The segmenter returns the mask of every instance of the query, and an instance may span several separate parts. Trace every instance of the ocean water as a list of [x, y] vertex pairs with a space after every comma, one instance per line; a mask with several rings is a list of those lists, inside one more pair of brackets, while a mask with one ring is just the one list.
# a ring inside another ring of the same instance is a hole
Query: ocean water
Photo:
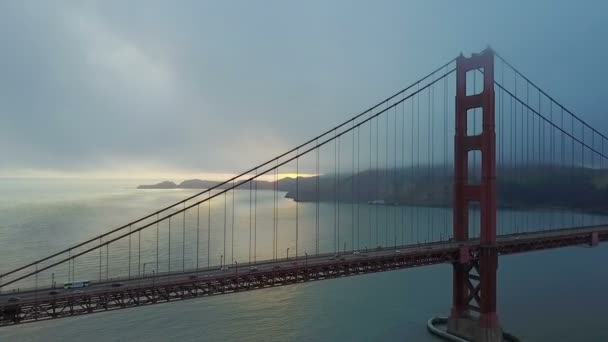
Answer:
[[[436, 341], [425, 329], [426, 320], [434, 315], [447, 315], [451, 300], [451, 265], [439, 265], [233, 294], [10, 327], [0, 329], [0, 341], [290, 341]], [[136, 190], [137, 181], [13, 180], [0, 180], [0, 270], [5, 270], [105, 231], [194, 193], [189, 190]], [[608, 312], [608, 270], [602, 266], [608, 255], [608, 246], [593, 248], [576, 247], [501, 257], [498, 275], [499, 317], [505, 329], [528, 341], [608, 341], [608, 328], [605, 323]], [[110, 264], [106, 275], [105, 264], [98, 270], [98, 259], [105, 263], [106, 255], [96, 255], [74, 266], [76, 275], [58, 272], [55, 279], [62, 282], [70, 277], [94, 279], [124, 274], [129, 271], [124, 262], [131, 265], [130, 272], [142, 272], [142, 263], [159, 271], [217, 264], [226, 256], [226, 261], [272, 258], [295, 253], [293, 216], [297, 209], [299, 219], [299, 254], [316, 252], [315, 203], [293, 203], [281, 196], [276, 200], [279, 206], [277, 248], [273, 249], [273, 192], [259, 191], [257, 200], [257, 243], [254, 248], [249, 242], [250, 212], [248, 190], [235, 193], [236, 209], [232, 209], [231, 194], [212, 203], [211, 229], [199, 226], [199, 252], [194, 254], [197, 228], [194, 211], [174, 223], [173, 230], [161, 225], [160, 262], [156, 263], [155, 234], [142, 236], [142, 258], [128, 258], [125, 246], [117, 244], [110, 249]], [[450, 238], [451, 211], [440, 208], [410, 208], [324, 203], [319, 206], [319, 248], [320, 252]], [[561, 225], [602, 223], [606, 218], [562, 211], [500, 211], [499, 232], [507, 232], [541, 228], [557, 228]], [[49, 279], [41, 277], [42, 285]]]

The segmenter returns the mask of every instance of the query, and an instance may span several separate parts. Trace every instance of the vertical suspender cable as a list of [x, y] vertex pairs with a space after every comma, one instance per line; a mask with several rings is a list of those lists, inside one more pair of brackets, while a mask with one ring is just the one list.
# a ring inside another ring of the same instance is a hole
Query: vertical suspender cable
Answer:
[[[427, 146], [427, 164], [428, 162], [427, 171], [427, 180], [431, 181], [433, 176], [432, 171], [433, 147], [433, 103], [432, 98], [434, 97], [433, 84], [427, 89], [428, 97], [428, 130], [427, 137], [428, 141]], [[432, 211], [428, 207], [428, 214], [427, 218], [428, 222], [427, 228], [428, 240], [430, 243], [434, 238], [433, 216]]]
[[[574, 179], [575, 173], [575, 169], [574, 171], [575, 166], [574, 157], [574, 153], [575, 145], [574, 138], [570, 138], [571, 142], [571, 162], [570, 175], [570, 179]], [[575, 225], [575, 219], [574, 210], [571, 211], [571, 215], [572, 227], [576, 226]], [[574, 135], [574, 119], [575, 118], [571, 117], [571, 133], [573, 137]]]
[[99, 247], [100, 245], [99, 252], [99, 282], [101, 282], [102, 272], [102, 247], [101, 249], [102, 243], [102, 239], [100, 236], [99, 243]]
[[357, 183], [356, 187], [357, 191], [356, 199], [357, 203], [357, 250], [360, 250], [360, 194], [360, 186], [361, 188], [360, 181], [360, 127], [362, 126], [358, 126], [357, 129], [357, 173], [356, 171], [357, 179]]
[[341, 178], [340, 173], [341, 151], [341, 136], [338, 136], [337, 141], [337, 170], [336, 174], [337, 180], [337, 193], [336, 199], [337, 211], [336, 240], [338, 253], [340, 249], [340, 218], [341, 196]]
[[[379, 199], [379, 180], [378, 182], [379, 174], [379, 122], [379, 117], [376, 117], [376, 167], [375, 171], [376, 181], [376, 199]], [[376, 205], [374, 206], [375, 218], [375, 243], [379, 246], [378, 222], [378, 206]]]
[[[296, 261], [298, 257], [298, 253], [299, 231], [299, 179], [299, 156], [296, 159], [296, 197], [295, 195], [296, 201], [296, 222], [295, 226], [296, 230], [296, 236], [295, 253]], [[299, 150], [298, 148], [296, 151], [296, 155], [299, 155]]]
[[[551, 160], [549, 164], [550, 167], [556, 167], [555, 159], [554, 137], [555, 133], [555, 129], [553, 129], [550, 125], [549, 128], [550, 140]], [[550, 210], [552, 211], [549, 214], [549, 228], [552, 229], [554, 228], [553, 220], [554, 214], [554, 210]], [[550, 124], [554, 124], [553, 121], [553, 101], [550, 101], [550, 113], [549, 111], [550, 119]]]
[[279, 177], [278, 162], [278, 158], [276, 162], [277, 164], [275, 170], [275, 213], [276, 211], [275, 218], [275, 242], [274, 246], [275, 254], [275, 259], [278, 259], [278, 241], [279, 214], [279, 210], [278, 208], [279, 204], [278, 187]]
[[[562, 107], [561, 112], [560, 127], [562, 131], [560, 132], [561, 134], [561, 149], [560, 147], [561, 161], [560, 168], [564, 168], [566, 167], [565, 162], [565, 138], [564, 129], [565, 131], [564, 122], [564, 111]], [[560, 222], [565, 223], [565, 205], [561, 205], [562, 208], [561, 213], [561, 218]], [[563, 175], [560, 175], [564, 180]]]
[[[373, 119], [368, 122], [369, 128], [369, 144], [368, 148], [369, 154], [369, 176], [372, 176], [373, 172], [372, 155], [372, 129]], [[372, 247], [372, 208], [369, 204], [367, 207], [368, 223], [368, 240], [366, 246]], [[374, 194], [372, 192], [370, 195]]]
[[196, 245], [196, 269], [198, 272], [199, 266], [199, 261], [200, 237], [200, 205], [197, 205], [197, 224]]
[[[514, 119], [513, 110], [513, 97], [509, 96], [509, 144], [508, 153], [509, 157], [508, 160], [508, 169], [512, 172], [515, 167], [513, 161], [513, 151], [514, 147], [513, 130], [513, 117]], [[516, 220], [516, 212], [513, 212], [509, 217], [510, 224], [509, 225], [511, 230], [516, 230], [514, 231], [518, 233], [519, 227], [514, 221]]]
[[[542, 165], [542, 159], [543, 157], [542, 152], [543, 144], [541, 138], [542, 140], [542, 97], [541, 99], [542, 94], [539, 90], [538, 99], [538, 104], [539, 108], [538, 113], [538, 149], [537, 170], [539, 170]], [[536, 223], [536, 228], [541, 227], [543, 231], [545, 229], [542, 225], [541, 219], [541, 215], [535, 215], [538, 221], [537, 225]]]
[[[581, 123], [582, 138], [581, 141], [581, 176], [586, 175], [585, 156], [585, 146], [584, 148], [585, 140], [585, 128], [584, 124]], [[585, 226], [586, 224], [586, 216], [583, 211], [582, 208], [579, 208], [579, 211], [582, 218], [582, 225]]]
[[259, 170], [255, 169], [256, 175], [254, 187], [254, 242], [253, 255], [254, 263], [258, 262], [257, 261], [257, 189], [258, 181], [257, 179], [258, 171]]
[[141, 276], [141, 231], [142, 230], [138, 231], [138, 277]]
[[[514, 79], [514, 101], [511, 114], [513, 117], [512, 126], [512, 143], [513, 163], [514, 175], [515, 179], [521, 184], [522, 176], [522, 171], [520, 167], [518, 167], [518, 156], [517, 154], [518, 150], [517, 146], [519, 141], [517, 136], [518, 130], [517, 112], [518, 104], [518, 91], [517, 74], [515, 74]], [[521, 227], [522, 223], [518, 221], [523, 221], [523, 217], [527, 214], [519, 212], [514, 215], [516, 215], [516, 221], [515, 225], [518, 227]]]
[[278, 234], [279, 230], [279, 193], [278, 195], [279, 187], [279, 178], [278, 159], [277, 162], [277, 167], [275, 171], [276, 177], [276, 183], [275, 181], [276, 187], [275, 186], [276, 192], [276, 213], [275, 240], [275, 253], [277, 258], [278, 258], [279, 250], [279, 238]]
[[[530, 124], [529, 122], [531, 118], [532, 124], [532, 134], [534, 134], [534, 116], [530, 117], [530, 103], [529, 99], [530, 95], [530, 83], [526, 81], [526, 115], [528, 118], [528, 125], [526, 125], [526, 165], [525, 169], [527, 169], [529, 173], [532, 168], [530, 164], [530, 159], [533, 159], [534, 154], [534, 150], [532, 150], [532, 156], [530, 156], [530, 151], [531, 147], [530, 140]], [[530, 225], [530, 213], [525, 213], [526, 220], [525, 226], [526, 231]]]
[[235, 185], [235, 180], [233, 180], [232, 185], [232, 197], [231, 218], [231, 264], [234, 264], [234, 228], [235, 208], [235, 194], [236, 190]]
[[[443, 134], [444, 140], [444, 176], [447, 180], [449, 171], [448, 168], [448, 118], [448, 78], [446, 75], [444, 78], [444, 91], [443, 93], [444, 97], [443, 101], [444, 117], [443, 129], [444, 128]], [[447, 209], [444, 212], [443, 236], [445, 240], [448, 240], [448, 220]], [[448, 206], [449, 205], [447, 185], [444, 192], [445, 199], [446, 201], [445, 205]], [[447, 65], [446, 70], [447, 72]]]
[[[417, 101], [416, 128], [416, 152], [417, 158], [416, 156], [417, 161], [416, 168], [416, 177], [418, 178], [420, 174], [420, 94], [417, 94], [416, 97]], [[420, 227], [419, 216], [420, 208], [416, 208], [416, 221], [417, 237], [420, 241], [420, 233], [419, 229]], [[420, 92], [420, 84], [418, 87]]]
[[208, 201], [208, 205], [207, 226], [207, 267], [209, 270], [210, 266], [210, 261], [211, 233], [211, 202], [210, 195], [211, 197], [211, 192], [209, 192], [208, 198], [207, 203]]
[[252, 211], [252, 191], [253, 181], [249, 182], [249, 234], [248, 255], [248, 261], [251, 265], [252, 257], [251, 249], [252, 245], [252, 216], [253, 218]]
[[[384, 190], [385, 190], [383, 198], [385, 201], [388, 200], [390, 186], [389, 177], [389, 122], [389, 114], [388, 110], [386, 110], [383, 114], [385, 118], [386, 125], [385, 134], [385, 143], [384, 178]], [[385, 215], [384, 221], [385, 233], [385, 241], [384, 246], [389, 246], [389, 230], [388, 225], [389, 227], [388, 219], [389, 221], [388, 210], [388, 206], [383, 206], [383, 210]], [[387, 103], [387, 108], [388, 109], [388, 102]]]
[[[351, 250], [355, 250], [355, 229], [357, 229], [355, 222], [355, 189], [355, 121], [353, 121], [353, 126], [351, 131], [352, 135], [352, 160], [351, 158], [352, 163], [351, 168], [351, 192], [350, 196], [351, 208], [351, 228], [350, 226], [351, 234]], [[358, 126], [357, 129], [358, 132]]]
[[[401, 106], [402, 111], [401, 114], [401, 168], [397, 174], [400, 178], [397, 184], [403, 184], [403, 180], [405, 173], [405, 143], [404, 145], [405, 137], [405, 101], [406, 95], [404, 92], [403, 97], [403, 102]], [[405, 207], [402, 198], [403, 200], [402, 192], [404, 188], [402, 185], [398, 191], [398, 201], [400, 205], [401, 213], [401, 228], [400, 226], [401, 234], [401, 245], [405, 245]]]
[[159, 225], [160, 223], [159, 218], [159, 214], [157, 214], [156, 217], [157, 224], [156, 225], [156, 272], [157, 272], [161, 271], [159, 269]]
[[185, 230], [186, 224], [186, 209], [185, 205], [186, 203], [184, 201], [183, 215], [182, 234], [182, 272], [186, 271], [185, 270], [185, 236], [186, 228]]
[[[131, 277], [131, 235], [129, 235], [128, 246], [129, 250], [128, 251], [128, 279], [132, 278]], [[130, 224], [129, 228], [129, 232], [133, 231], [132, 230], [132, 226]]]
[[315, 251], [317, 256], [319, 253], [319, 230], [320, 232], [319, 224], [319, 211], [320, 207], [319, 196], [320, 176], [321, 178], [320, 169], [320, 147], [318, 147], [318, 138], [315, 143], [317, 147], [315, 151], [316, 153], [316, 170], [315, 193], [316, 193], [315, 197], [316, 201], [315, 218]]
[[221, 259], [220, 266], [222, 267], [226, 264], [225, 260], [227, 256], [226, 251], [227, 229], [227, 192], [224, 192], [224, 211], [223, 232], [223, 256]]
[[109, 244], [107, 244], [106, 247], [106, 280], [110, 279], [109, 278]]
[[338, 180], [337, 169], [338, 165], [337, 160], [337, 145], [339, 140], [337, 138], [337, 133], [338, 132], [334, 131], [334, 135], [335, 137], [333, 141], [334, 143], [334, 157], [333, 161], [334, 167], [334, 197], [333, 195], [334, 201], [334, 237], [333, 241], [334, 247], [334, 254], [337, 254], [339, 251], [337, 236], [338, 212], [338, 204], [337, 200], [338, 194]]
[[[415, 101], [414, 103], [415, 97], [410, 99], [411, 103], [411, 119], [410, 130], [411, 144], [410, 148], [411, 148], [410, 154], [411, 162], [411, 166], [409, 176], [415, 180], [414, 167], [414, 125]], [[410, 219], [410, 242], [414, 242], [414, 216], [411, 212]], [[414, 210], [416, 208], [411, 208]]]
[[168, 219], [168, 273], [172, 272], [171, 271], [171, 217], [172, 219], [171, 215]]
[[[392, 185], [393, 190], [392, 193], [392, 201], [395, 205], [397, 202], [397, 185], [396, 181], [397, 163], [397, 104], [394, 108], [394, 143], [393, 158]], [[393, 216], [393, 242], [395, 249], [397, 245], [397, 223], [396, 212], [395, 208], [392, 208]]]

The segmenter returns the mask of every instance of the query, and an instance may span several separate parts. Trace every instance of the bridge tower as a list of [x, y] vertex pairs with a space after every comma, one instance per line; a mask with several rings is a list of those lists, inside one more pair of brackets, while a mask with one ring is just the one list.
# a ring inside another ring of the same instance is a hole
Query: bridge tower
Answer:
[[[478, 54], [473, 54], [469, 59], [461, 55], [457, 60], [455, 137], [453, 234], [455, 241], [466, 241], [469, 237], [469, 204], [478, 202], [481, 218], [480, 227], [479, 252], [474, 253], [465, 246], [461, 247], [459, 260], [453, 264], [453, 303], [448, 323], [448, 332], [476, 342], [488, 342], [503, 341], [502, 332], [496, 312], [496, 292], [498, 257], [496, 245], [496, 190], [495, 173], [496, 169], [495, 140], [494, 52], [489, 48]], [[472, 151], [481, 151], [481, 179], [475, 184], [470, 182], [468, 172], [468, 154]], [[480, 108], [482, 112], [482, 132], [476, 135], [467, 135], [467, 117], [469, 110]], [[467, 95], [467, 72], [476, 70], [483, 71], [483, 89], [480, 93]]]

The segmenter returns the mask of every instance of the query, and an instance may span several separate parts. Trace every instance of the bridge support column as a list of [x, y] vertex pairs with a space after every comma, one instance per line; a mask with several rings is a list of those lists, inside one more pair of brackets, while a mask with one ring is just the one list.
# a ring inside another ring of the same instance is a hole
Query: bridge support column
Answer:
[[[476, 342], [503, 342], [502, 332], [496, 312], [496, 278], [498, 263], [496, 244], [495, 126], [494, 99], [494, 52], [488, 49], [467, 59], [461, 55], [457, 60], [455, 156], [453, 227], [454, 240], [463, 242], [469, 240], [469, 203], [474, 202], [479, 203], [481, 231], [478, 248], [461, 248], [459, 260], [453, 264], [453, 303], [448, 324], [448, 332]], [[481, 151], [481, 179], [475, 184], [469, 184], [468, 167], [468, 155], [469, 151]], [[482, 112], [482, 133], [475, 135], [467, 135], [467, 118], [468, 110], [480, 108]], [[480, 93], [467, 95], [467, 71], [483, 71], [483, 89]]]

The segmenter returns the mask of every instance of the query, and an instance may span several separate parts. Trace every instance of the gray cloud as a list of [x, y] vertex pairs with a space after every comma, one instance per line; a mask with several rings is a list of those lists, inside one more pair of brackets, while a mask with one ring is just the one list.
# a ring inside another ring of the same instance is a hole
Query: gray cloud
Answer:
[[479, 51], [490, 43], [551, 93], [596, 126], [606, 130], [603, 78], [608, 77], [608, 69], [602, 65], [608, 56], [604, 41], [608, 32], [603, 17], [608, 7], [603, 1], [572, 4], [568, 1], [514, 2], [492, 5], [476, 0], [467, 7], [461, 3], [347, 2], [263, 2], [140, 1], [42, 2], [0, 1], [0, 153], [2, 157], [0, 172], [7, 174], [24, 169], [56, 170], [74, 172], [135, 167], [214, 172], [241, 170], [296, 144], [355, 113], [400, 88], [462, 51]]

